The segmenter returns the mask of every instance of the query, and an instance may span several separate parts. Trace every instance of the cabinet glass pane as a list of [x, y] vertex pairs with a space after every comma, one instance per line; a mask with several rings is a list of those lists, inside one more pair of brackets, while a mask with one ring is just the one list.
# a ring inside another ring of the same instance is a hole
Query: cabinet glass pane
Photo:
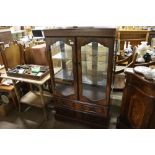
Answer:
[[91, 43], [85, 45], [81, 47], [81, 51], [82, 69], [82, 84], [83, 88], [82, 95], [92, 100], [99, 100], [105, 98], [106, 87], [107, 77], [108, 58], [109, 49], [99, 43], [95, 42], [91, 42]]
[[60, 93], [65, 96], [67, 96], [73, 94], [74, 94], [74, 87], [73, 70], [72, 53], [72, 46], [69, 45], [61, 41], [57, 41], [56, 43], [51, 46], [52, 57], [53, 63], [54, 72], [55, 86], [56, 92]]

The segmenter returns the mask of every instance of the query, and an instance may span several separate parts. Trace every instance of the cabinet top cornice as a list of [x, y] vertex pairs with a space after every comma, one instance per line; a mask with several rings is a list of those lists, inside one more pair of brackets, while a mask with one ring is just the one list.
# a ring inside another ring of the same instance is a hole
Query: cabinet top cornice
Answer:
[[62, 36], [86, 36], [90, 37], [88, 36], [106, 37], [115, 37], [116, 33], [116, 28], [104, 27], [103, 28], [101, 27], [97, 28], [99, 27], [74, 27], [76, 28], [72, 27], [67, 27], [69, 28], [59, 28], [49, 29], [45, 29], [44, 32], [45, 37], [49, 37]]

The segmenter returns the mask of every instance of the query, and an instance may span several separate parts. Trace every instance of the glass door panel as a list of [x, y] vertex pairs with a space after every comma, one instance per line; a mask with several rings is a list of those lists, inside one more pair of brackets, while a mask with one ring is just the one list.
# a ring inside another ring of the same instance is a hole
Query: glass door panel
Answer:
[[57, 42], [51, 45], [51, 53], [53, 64], [54, 72], [55, 88], [56, 92], [65, 96], [69, 96], [70, 95], [75, 94], [74, 88], [74, 84], [73, 67], [73, 63], [72, 59], [73, 47], [70, 45], [69, 45], [62, 41], [57, 41]]
[[84, 96], [90, 99], [91, 100], [100, 100], [104, 98], [105, 98], [106, 86], [107, 80], [107, 76], [108, 60], [109, 48], [108, 48], [104, 46], [99, 43], [95, 42], [92, 42], [81, 47], [81, 56], [82, 74], [82, 96]]

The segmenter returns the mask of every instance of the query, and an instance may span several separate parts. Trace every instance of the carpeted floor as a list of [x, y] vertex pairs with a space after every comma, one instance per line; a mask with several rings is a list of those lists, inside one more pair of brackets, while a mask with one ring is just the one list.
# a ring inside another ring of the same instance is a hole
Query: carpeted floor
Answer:
[[[19, 112], [16, 110], [15, 109], [9, 112], [7, 116], [0, 116], [0, 129], [90, 129], [91, 127], [87, 125], [73, 121], [69, 120], [59, 120], [55, 119], [55, 111], [52, 109], [48, 109], [48, 115], [49, 113], [48, 119], [47, 121], [43, 121], [43, 113], [41, 109], [35, 108], [31, 108], [23, 112]], [[120, 92], [116, 92], [111, 94], [111, 101], [110, 120], [110, 124], [109, 128], [111, 129], [115, 129], [116, 127], [117, 116], [119, 115], [120, 106], [122, 95], [122, 93]]]

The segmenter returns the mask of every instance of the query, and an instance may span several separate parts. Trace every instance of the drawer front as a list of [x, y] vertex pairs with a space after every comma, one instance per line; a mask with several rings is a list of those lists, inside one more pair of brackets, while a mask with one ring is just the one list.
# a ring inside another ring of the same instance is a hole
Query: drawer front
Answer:
[[73, 102], [69, 100], [64, 100], [57, 98], [56, 99], [56, 106], [61, 107], [59, 106], [70, 109], [74, 109], [74, 102]]
[[97, 115], [104, 116], [102, 117], [107, 117], [108, 113], [108, 108], [104, 106], [98, 106], [93, 104], [89, 104], [83, 103], [81, 105], [81, 110], [85, 112], [91, 113]]
[[81, 102], [68, 100], [60, 99], [57, 98], [56, 100], [56, 104], [58, 107], [65, 108], [75, 111], [83, 112], [92, 114], [97, 115], [104, 117], [107, 117], [108, 115], [108, 108], [109, 107], [96, 105], [94, 104]]

